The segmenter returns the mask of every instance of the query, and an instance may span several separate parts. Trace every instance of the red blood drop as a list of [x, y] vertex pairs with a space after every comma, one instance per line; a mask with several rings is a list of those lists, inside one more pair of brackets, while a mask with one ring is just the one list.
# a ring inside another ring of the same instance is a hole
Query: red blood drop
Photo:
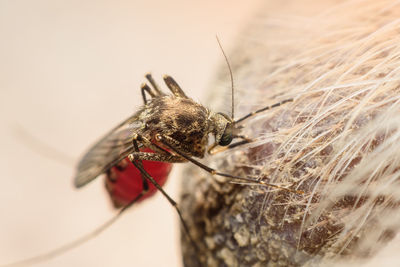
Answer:
[[[113, 203], [114, 207], [118, 208], [127, 205], [143, 191], [143, 184], [140, 171], [130, 162], [128, 158], [125, 158], [122, 162], [110, 169], [105, 180], [107, 190]], [[168, 175], [172, 167], [171, 163], [152, 161], [142, 161], [144, 169], [162, 186], [164, 185], [168, 177]], [[155, 186], [152, 183], [148, 182], [149, 186], [149, 191], [138, 201], [141, 201], [153, 195], [157, 190]], [[148, 148], [140, 150], [144, 152], [155, 152]]]

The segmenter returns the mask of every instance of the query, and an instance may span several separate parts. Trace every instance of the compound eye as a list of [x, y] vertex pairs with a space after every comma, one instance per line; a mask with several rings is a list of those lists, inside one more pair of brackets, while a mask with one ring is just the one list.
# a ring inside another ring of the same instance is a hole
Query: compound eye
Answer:
[[222, 146], [226, 146], [230, 144], [232, 142], [233, 138], [232, 133], [224, 133], [221, 138], [219, 142], [219, 145]]

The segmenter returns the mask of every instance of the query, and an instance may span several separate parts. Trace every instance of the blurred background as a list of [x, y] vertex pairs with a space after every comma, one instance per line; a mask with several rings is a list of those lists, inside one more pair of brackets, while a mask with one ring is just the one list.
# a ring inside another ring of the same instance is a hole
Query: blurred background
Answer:
[[[235, 37], [244, 27], [261, 2], [260, 0], [184, 1], [53, 1], [1, 0], [0, 5], [0, 116], [1, 123], [0, 154], [1, 181], [0, 194], [0, 265], [46, 252], [88, 233], [115, 214], [100, 178], [80, 190], [75, 190], [72, 185], [75, 165], [82, 153], [94, 142], [119, 122], [134, 112], [142, 103], [140, 88], [145, 73], [151, 71], [161, 85], [161, 74], [167, 73], [173, 76], [189, 95], [201, 102], [219, 64], [223, 64], [223, 57], [215, 39], [217, 33], [227, 53], [234, 47]], [[181, 266], [177, 215], [162, 195], [158, 195], [131, 209], [109, 229], [96, 238], [73, 250], [36, 266]], [[21, 130], [70, 156], [74, 161], [62, 161], [57, 157], [46, 157], [29, 137], [21, 134]], [[165, 188], [174, 198], [178, 198], [179, 171], [175, 167]]]

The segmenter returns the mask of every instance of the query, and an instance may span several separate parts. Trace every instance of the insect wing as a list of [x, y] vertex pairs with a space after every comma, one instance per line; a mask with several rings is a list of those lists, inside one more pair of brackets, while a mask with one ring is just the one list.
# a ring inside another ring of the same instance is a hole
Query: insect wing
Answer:
[[105, 172], [115, 165], [133, 151], [132, 138], [137, 131], [143, 127], [143, 122], [138, 120], [140, 112], [138, 112], [124, 121], [112, 130], [99, 141], [89, 149], [87, 153], [82, 158], [77, 167], [77, 173], [74, 180], [74, 185], [79, 188], [87, 184], [101, 174]]

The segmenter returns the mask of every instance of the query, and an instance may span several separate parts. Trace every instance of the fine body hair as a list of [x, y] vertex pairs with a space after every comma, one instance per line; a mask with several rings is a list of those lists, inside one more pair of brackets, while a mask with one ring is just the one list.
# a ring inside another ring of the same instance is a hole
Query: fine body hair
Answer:
[[[234, 184], [225, 179], [214, 179], [196, 169], [186, 169], [183, 185], [182, 209], [200, 249], [195, 261], [191, 259], [195, 252], [184, 242], [183, 250], [186, 265], [229, 266], [283, 266], [353, 264], [383, 264], [386, 254], [398, 261], [396, 237], [400, 224], [399, 200], [400, 194], [400, 2], [361, 0], [354, 1], [304, 1], [275, 2], [265, 5], [240, 35], [236, 48], [228, 53], [235, 79], [235, 112], [238, 116], [288, 98], [295, 101], [255, 116], [244, 124], [242, 133], [255, 140], [250, 143], [209, 157], [207, 164], [224, 172], [259, 177], [280, 186], [303, 190], [303, 195], [257, 185]], [[225, 65], [221, 65], [218, 80], [213, 84], [209, 104], [227, 110], [230, 97], [229, 78]]]

